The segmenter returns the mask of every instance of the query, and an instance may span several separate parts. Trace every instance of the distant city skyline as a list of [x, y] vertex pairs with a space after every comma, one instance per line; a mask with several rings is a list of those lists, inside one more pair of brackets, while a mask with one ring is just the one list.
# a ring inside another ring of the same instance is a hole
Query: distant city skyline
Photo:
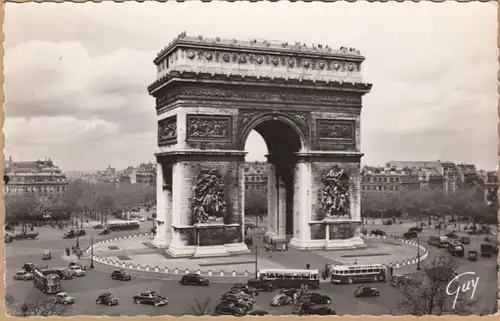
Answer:
[[[156, 117], [153, 100], [145, 88], [154, 81], [156, 69], [152, 61], [158, 52], [183, 30], [192, 35], [202, 34], [208, 37], [247, 39], [257, 38], [320, 44], [327, 44], [331, 47], [349, 46], [359, 48], [366, 59], [363, 65], [363, 78], [374, 85], [371, 92], [364, 97], [361, 121], [361, 150], [364, 154], [362, 164], [380, 165], [389, 160], [444, 160], [460, 163], [470, 163], [487, 170], [494, 169], [498, 163], [497, 22], [497, 6], [486, 3], [444, 3], [437, 5], [430, 3], [338, 3], [335, 10], [326, 10], [328, 4], [290, 3], [215, 3], [209, 6], [189, 2], [179, 6], [174, 3], [148, 3], [98, 4], [63, 4], [6, 4], [5, 33], [5, 106], [6, 118], [4, 129], [6, 140], [5, 154], [21, 161], [49, 156], [64, 170], [99, 170], [110, 164], [119, 168], [154, 160], [157, 142]], [[259, 135], [254, 133], [247, 140], [247, 161], [264, 160], [265, 145]], [[138, 27], [129, 23], [130, 18], [144, 22]]]

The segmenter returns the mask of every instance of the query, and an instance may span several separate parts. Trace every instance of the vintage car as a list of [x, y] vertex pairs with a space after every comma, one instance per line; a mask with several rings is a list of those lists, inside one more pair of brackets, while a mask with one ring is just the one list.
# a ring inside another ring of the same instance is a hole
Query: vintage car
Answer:
[[62, 304], [72, 304], [76, 302], [75, 298], [71, 296], [64, 292], [60, 292], [55, 295], [53, 299], [53, 302], [57, 304], [57, 303]]
[[332, 301], [330, 297], [329, 296], [318, 293], [316, 293], [312, 292], [314, 293], [309, 293], [304, 296], [303, 299], [314, 304], [330, 304]]
[[250, 312], [249, 311], [248, 315], [255, 316], [262, 316], [269, 315], [269, 312], [262, 310], [254, 310]]
[[468, 251], [468, 260], [471, 261], [477, 261], [479, 255], [477, 251], [471, 250], [472, 251]]
[[239, 284], [234, 284], [231, 288], [231, 290], [236, 290], [241, 291], [247, 294], [254, 296], [254, 297], [258, 295], [259, 294], [257, 289], [247, 284], [241, 283], [237, 283]]
[[208, 286], [210, 282], [209, 282], [208, 278], [199, 275], [194, 273], [189, 273], [191, 274], [186, 274], [181, 277], [180, 283], [183, 285], [197, 285]]
[[51, 251], [49, 250], [44, 250], [42, 253], [42, 259], [45, 260], [50, 260], [51, 258]]
[[258, 290], [259, 291], [264, 291], [269, 292], [273, 291], [274, 287], [270, 281], [258, 279], [252, 279], [247, 281], [247, 284], [252, 287]]
[[32, 280], [33, 278], [33, 274], [24, 270], [20, 271], [17, 271], [13, 278], [15, 280], [24, 280], [22, 281]]
[[160, 296], [157, 292], [153, 291], [143, 291], [133, 297], [134, 302], [138, 304], [147, 304], [157, 306], [162, 306], [168, 304], [168, 300], [165, 296]]
[[38, 237], [39, 233], [37, 232], [21, 232], [23, 233], [14, 234], [13, 237], [14, 240], [31, 239], [35, 239]]
[[110, 306], [119, 304], [119, 300], [112, 294], [108, 292], [106, 292], [99, 295], [99, 296], [96, 300], [96, 304], [102, 304]]
[[462, 236], [463, 237], [459, 237], [461, 238], [459, 239], [462, 244], [470, 244], [470, 237]]
[[27, 262], [23, 264], [22, 269], [23, 270], [29, 273], [32, 273], [35, 268], [36, 267], [34, 263], [28, 262]]
[[221, 302], [216, 306], [215, 310], [215, 314], [218, 315], [227, 315], [238, 316], [242, 316], [246, 314], [246, 310], [242, 307], [232, 302]]
[[129, 281], [131, 280], [131, 276], [129, 273], [124, 270], [116, 270], [112, 272], [111, 277], [112, 279], [116, 280]]
[[325, 306], [316, 306], [312, 305], [307, 306], [307, 305], [302, 307], [302, 312], [301, 310], [300, 315], [320, 315], [324, 316], [329, 315], [336, 315], [336, 311], [332, 308]]
[[284, 293], [280, 293], [280, 294], [275, 295], [272, 299], [270, 303], [271, 306], [276, 306], [289, 305], [293, 303], [293, 299], [289, 296], [285, 295]]
[[111, 233], [112, 232], [108, 229], [103, 229], [100, 233], [99, 231], [99, 235], [107, 235]]
[[360, 286], [355, 290], [355, 294], [354, 292], [355, 297], [368, 297], [379, 296], [380, 294], [379, 290], [373, 287], [365, 286]]
[[74, 271], [74, 276], [78, 277], [82, 277], [86, 275], [86, 271], [84, 270], [79, 266], [74, 265], [69, 268], [70, 269]]

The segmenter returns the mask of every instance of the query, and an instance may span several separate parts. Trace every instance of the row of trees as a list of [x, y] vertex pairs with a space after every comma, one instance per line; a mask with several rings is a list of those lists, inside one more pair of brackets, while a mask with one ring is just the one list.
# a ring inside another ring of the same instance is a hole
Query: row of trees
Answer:
[[81, 213], [90, 218], [104, 220], [107, 215], [119, 211], [128, 211], [135, 207], [153, 203], [156, 197], [156, 192], [155, 188], [149, 185], [139, 184], [121, 184], [117, 185], [109, 183], [91, 183], [80, 180], [70, 182], [64, 194], [59, 197], [54, 197], [46, 201], [41, 201], [36, 195], [28, 193], [21, 195], [5, 195], [6, 220], [9, 222], [14, 221], [24, 221], [42, 217], [42, 214], [48, 213], [52, 219], [56, 220], [69, 218], [73, 213]]
[[379, 216], [383, 213], [389, 213], [389, 215], [396, 213], [405, 214], [412, 216], [419, 216], [424, 213], [435, 215], [446, 213], [464, 217], [469, 216], [480, 219], [484, 219], [491, 216], [496, 216], [498, 205], [489, 206], [484, 199], [484, 192], [480, 186], [466, 190], [458, 190], [454, 193], [449, 193], [439, 190], [403, 190], [387, 193], [362, 193], [361, 206], [364, 216]]

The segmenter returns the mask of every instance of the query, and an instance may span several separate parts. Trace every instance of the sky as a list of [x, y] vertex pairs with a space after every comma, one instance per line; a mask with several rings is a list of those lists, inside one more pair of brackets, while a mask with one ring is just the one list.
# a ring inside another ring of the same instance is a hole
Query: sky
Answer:
[[[246, 3], [134, 2], [130, 3], [42, 4], [6, 4], [4, 76], [6, 156], [12, 156], [14, 160], [32, 160], [50, 157], [63, 170], [98, 170], [110, 165], [121, 168], [153, 160], [156, 149], [156, 116], [153, 98], [148, 95], [146, 87], [155, 80], [156, 70], [153, 61], [157, 53], [180, 33], [186, 31], [188, 35], [248, 40], [256, 38], [294, 42], [327, 44], [331, 47], [345, 46], [359, 48], [366, 59], [363, 65], [363, 81], [373, 83], [372, 91], [364, 97], [361, 121], [361, 148], [364, 153], [363, 164], [381, 165], [390, 160], [445, 160], [475, 164], [480, 168], [491, 170], [497, 166], [498, 137], [497, 86], [498, 61], [496, 4], [488, 3], [345, 3]], [[256, 132], [247, 139], [246, 148], [248, 161], [263, 160], [266, 149], [262, 139]]]

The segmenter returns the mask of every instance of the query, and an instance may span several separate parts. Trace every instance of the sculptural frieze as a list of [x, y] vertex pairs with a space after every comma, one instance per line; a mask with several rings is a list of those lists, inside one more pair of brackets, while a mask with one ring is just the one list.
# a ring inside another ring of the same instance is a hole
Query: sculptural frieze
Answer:
[[165, 99], [158, 99], [156, 103], [165, 103], [169, 100], [180, 96], [185, 97], [222, 99], [226, 100], [231, 99], [254, 100], [265, 101], [274, 101], [279, 100], [287, 102], [304, 102], [325, 103], [341, 105], [361, 105], [361, 97], [353, 96], [349, 96], [330, 93], [323, 93], [319, 92], [314, 94], [308, 93], [271, 92], [233, 90], [220, 88], [188, 87], [184, 87], [177, 90], [170, 91]]
[[223, 218], [226, 211], [226, 204], [224, 196], [224, 185], [222, 177], [220, 173], [213, 169], [201, 169], [197, 175], [193, 190], [194, 191], [193, 204], [193, 224], [206, 223], [213, 220], [217, 220]]
[[334, 140], [346, 140], [353, 141], [355, 128], [354, 127], [354, 121], [325, 120], [318, 120], [317, 126], [318, 134], [319, 139]]
[[175, 116], [173, 117], [167, 118], [159, 121], [158, 124], [158, 143], [161, 145], [165, 143], [172, 143], [172, 142], [177, 136], [177, 121]]
[[188, 138], [228, 138], [230, 134], [231, 120], [231, 116], [213, 116], [205, 115], [201, 116], [193, 115], [188, 115], [187, 120], [187, 130]]
[[335, 166], [325, 171], [321, 179], [323, 186], [321, 197], [321, 205], [326, 217], [327, 216], [348, 216], [350, 213], [350, 176], [342, 169], [337, 166]]

